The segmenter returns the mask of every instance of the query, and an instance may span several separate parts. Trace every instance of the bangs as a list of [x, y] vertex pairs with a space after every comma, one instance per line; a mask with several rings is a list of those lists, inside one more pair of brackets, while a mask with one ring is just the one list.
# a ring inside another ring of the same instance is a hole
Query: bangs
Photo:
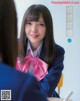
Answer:
[[26, 21], [38, 21], [42, 14], [40, 10], [35, 8], [33, 9], [32, 9], [28, 12], [26, 17]]

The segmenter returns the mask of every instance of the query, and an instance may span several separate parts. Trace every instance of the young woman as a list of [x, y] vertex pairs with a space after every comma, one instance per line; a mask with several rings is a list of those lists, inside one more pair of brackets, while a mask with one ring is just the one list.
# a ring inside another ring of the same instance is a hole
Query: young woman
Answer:
[[[40, 92], [40, 88], [38, 83], [36, 79], [34, 77], [27, 73], [27, 74], [17, 71], [14, 67], [16, 63], [17, 55], [17, 19], [15, 7], [13, 0], [0, 0], [0, 93], [1, 97], [0, 95], [0, 101], [2, 100], [7, 101], [5, 100], [18, 101], [47, 101], [47, 100], [43, 93]], [[3, 94], [1, 91], [1, 90], [3, 90]], [[11, 92], [11, 95], [8, 95], [10, 94]], [[7, 90], [9, 91], [6, 91]], [[10, 97], [11, 96], [11, 99]]]
[[43, 5], [31, 5], [26, 11], [23, 18], [21, 31], [19, 43], [19, 56], [17, 60], [16, 67], [16, 69], [21, 71], [24, 72], [29, 72], [33, 74], [38, 80], [40, 84], [42, 92], [44, 92], [47, 97], [53, 96], [55, 97], [59, 97], [55, 90], [55, 88], [56, 88], [62, 73], [63, 67], [64, 53], [64, 49], [60, 46], [55, 43], [53, 33], [53, 25], [52, 18], [50, 12], [47, 7], [46, 7]]

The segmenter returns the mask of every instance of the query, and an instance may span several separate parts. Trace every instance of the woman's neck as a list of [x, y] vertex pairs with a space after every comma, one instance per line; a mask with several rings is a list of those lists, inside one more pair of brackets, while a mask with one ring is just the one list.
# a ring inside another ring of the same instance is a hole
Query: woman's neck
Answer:
[[30, 44], [31, 46], [32, 51], [34, 52], [38, 47], [40, 43], [36, 44]]
[[33, 47], [31, 46], [32, 51], [34, 52], [38, 47]]

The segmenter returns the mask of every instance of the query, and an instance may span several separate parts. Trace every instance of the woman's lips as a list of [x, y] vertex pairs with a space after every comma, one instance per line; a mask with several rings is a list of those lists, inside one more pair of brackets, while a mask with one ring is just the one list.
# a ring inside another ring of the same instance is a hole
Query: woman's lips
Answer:
[[34, 38], [38, 38], [40, 36], [38, 35], [30, 35]]

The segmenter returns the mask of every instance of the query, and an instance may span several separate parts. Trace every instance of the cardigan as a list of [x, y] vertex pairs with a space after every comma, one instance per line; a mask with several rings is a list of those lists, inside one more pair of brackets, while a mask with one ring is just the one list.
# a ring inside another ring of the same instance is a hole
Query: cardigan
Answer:
[[[1, 94], [1, 90], [11, 90], [11, 101], [47, 101], [47, 100], [44, 94], [40, 91], [40, 87], [38, 82], [35, 77], [34, 77], [28, 73], [23, 73], [18, 71], [14, 68], [10, 66], [3, 63], [0, 63], [0, 92]], [[1, 101], [1, 97], [0, 99]]]

